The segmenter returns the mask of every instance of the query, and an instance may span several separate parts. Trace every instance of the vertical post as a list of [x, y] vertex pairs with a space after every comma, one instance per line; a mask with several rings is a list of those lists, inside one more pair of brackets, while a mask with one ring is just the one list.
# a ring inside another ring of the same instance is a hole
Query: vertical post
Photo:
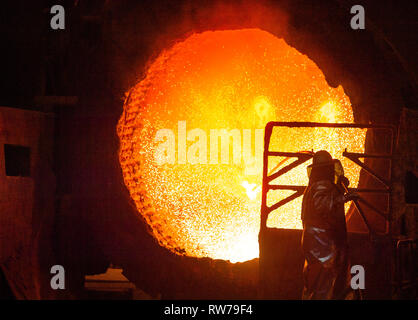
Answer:
[[266, 226], [267, 219], [268, 213], [267, 203], [268, 181], [268, 165], [269, 147], [272, 130], [273, 126], [270, 121], [266, 126], [265, 130], [264, 139], [263, 163], [263, 170], [262, 187], [261, 212], [260, 231], [260, 235], [265, 230]]
[[268, 122], [265, 128], [264, 139], [263, 162], [262, 192], [262, 196], [260, 218], [260, 227], [258, 239], [259, 241], [259, 282], [260, 284], [258, 294], [259, 298], [263, 299], [265, 295], [265, 291], [264, 290], [266, 285], [265, 282], [266, 280], [264, 271], [262, 266], [264, 263], [264, 256], [265, 256], [263, 251], [265, 238], [266, 225], [268, 213], [267, 203], [268, 181], [267, 177], [268, 173], [268, 161], [269, 147], [272, 130], [273, 126], [271, 122]]

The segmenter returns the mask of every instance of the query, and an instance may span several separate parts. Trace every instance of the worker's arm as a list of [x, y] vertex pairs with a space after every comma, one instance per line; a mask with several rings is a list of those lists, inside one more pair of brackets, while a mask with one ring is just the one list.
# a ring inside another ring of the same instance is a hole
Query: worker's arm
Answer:
[[320, 212], [322, 216], [327, 217], [331, 216], [338, 206], [345, 201], [345, 197], [340, 193], [336, 189], [332, 182], [326, 181], [321, 181], [316, 183], [313, 189], [313, 204], [316, 212]]

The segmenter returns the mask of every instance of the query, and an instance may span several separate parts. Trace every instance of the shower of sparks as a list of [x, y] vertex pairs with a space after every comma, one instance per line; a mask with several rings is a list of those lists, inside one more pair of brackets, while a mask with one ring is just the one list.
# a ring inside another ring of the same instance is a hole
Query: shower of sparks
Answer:
[[[329, 87], [322, 72], [315, 63], [282, 40], [258, 28], [226, 31], [210, 31], [193, 35], [160, 54], [150, 66], [144, 78], [127, 93], [124, 109], [117, 128], [120, 139], [120, 160], [125, 183], [140, 213], [146, 220], [159, 243], [179, 254], [229, 260], [233, 262], [249, 260], [258, 256], [258, 236], [260, 216], [262, 162], [258, 161], [252, 163], [232, 164], [179, 164], [178, 135], [178, 121], [186, 121], [188, 130], [199, 128], [207, 133], [208, 155], [209, 151], [209, 133], [211, 129], [251, 129], [252, 154], [257, 147], [262, 153], [263, 143], [255, 143], [255, 129], [263, 129], [268, 121], [354, 122], [351, 104], [342, 87], [334, 88]], [[363, 152], [365, 131], [357, 129], [281, 128], [272, 132], [271, 149], [276, 151], [327, 150], [335, 157], [341, 160], [352, 185], [357, 185], [360, 169], [341, 157], [345, 147], [354, 152]], [[154, 156], [156, 131], [160, 129], [171, 129], [176, 135], [176, 164], [157, 165]], [[291, 228], [301, 228], [300, 213], [301, 197], [272, 213], [267, 222], [268, 227]], [[275, 183], [307, 185], [306, 163], [277, 179]], [[268, 198], [270, 204], [289, 195], [283, 191], [269, 193]], [[269, 171], [284, 159], [273, 160]], [[187, 147], [194, 142], [187, 141]]]

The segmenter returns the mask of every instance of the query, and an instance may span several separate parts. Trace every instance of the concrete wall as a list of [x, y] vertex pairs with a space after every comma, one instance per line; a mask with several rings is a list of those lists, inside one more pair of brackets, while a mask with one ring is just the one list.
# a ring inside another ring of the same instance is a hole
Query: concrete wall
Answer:
[[[53, 129], [54, 120], [52, 115], [31, 111], [0, 107], [0, 238], [0, 266], [16, 298], [39, 298], [44, 288], [42, 280], [49, 271], [46, 261], [52, 254], [50, 237], [54, 212], [54, 202], [55, 180], [53, 172]], [[17, 176], [6, 176], [5, 167], [4, 144], [25, 146], [30, 148], [30, 176], [25, 177]], [[39, 257], [41, 251], [44, 259]]]

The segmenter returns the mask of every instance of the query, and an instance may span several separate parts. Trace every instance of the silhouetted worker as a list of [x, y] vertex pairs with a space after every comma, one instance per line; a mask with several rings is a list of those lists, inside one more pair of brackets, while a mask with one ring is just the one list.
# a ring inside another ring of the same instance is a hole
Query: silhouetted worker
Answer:
[[302, 246], [305, 257], [305, 263], [303, 272], [304, 282], [303, 299], [344, 299], [349, 290], [348, 283], [348, 267], [347, 235], [345, 218], [344, 203], [357, 197], [355, 193], [344, 194], [343, 182], [348, 187], [349, 181], [344, 175], [343, 168], [339, 160], [333, 159], [327, 151], [322, 150], [314, 153], [312, 165], [308, 166], [309, 184], [303, 196], [302, 209], [302, 219], [303, 225]]

